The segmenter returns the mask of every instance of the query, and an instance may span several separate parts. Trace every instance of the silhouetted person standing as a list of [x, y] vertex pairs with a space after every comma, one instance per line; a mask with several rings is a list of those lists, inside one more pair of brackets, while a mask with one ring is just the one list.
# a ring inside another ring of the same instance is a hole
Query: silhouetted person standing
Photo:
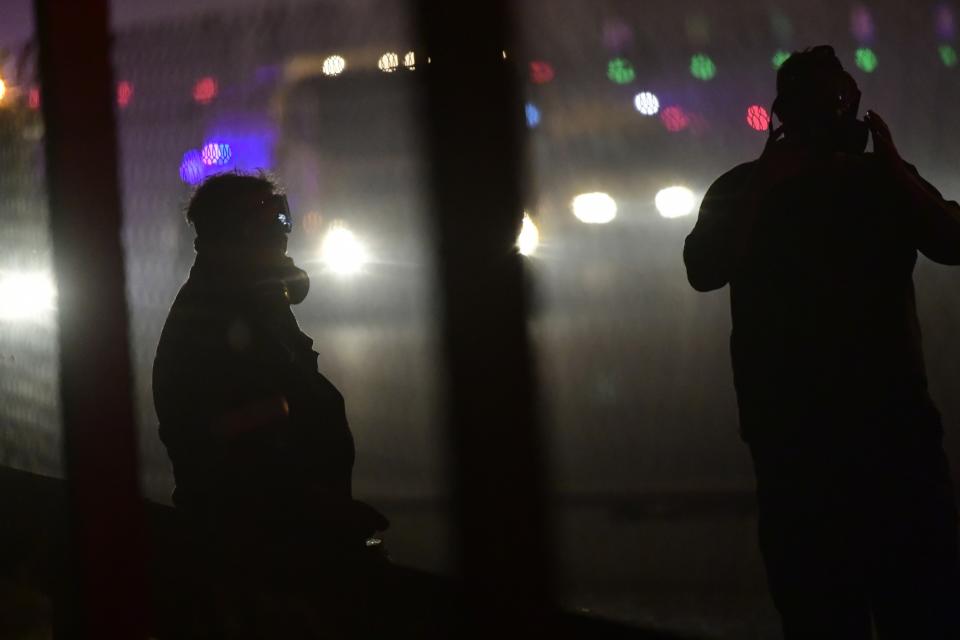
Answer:
[[[871, 619], [881, 638], [960, 638], [960, 577], [956, 505], [942, 439], [941, 419], [928, 394], [912, 278], [917, 251], [942, 264], [960, 264], [960, 206], [946, 200], [899, 156], [886, 124], [874, 112], [857, 121], [860, 92], [829, 46], [793, 54], [779, 69], [774, 112], [784, 124], [772, 132], [761, 158], [725, 173], [710, 187], [683, 252], [689, 281], [700, 292], [730, 285], [733, 330], [731, 347], [742, 434], [751, 448], [757, 477], [760, 543], [772, 594], [782, 618], [786, 638], [871, 638]], [[870, 131], [875, 152], [864, 152]]]
[[[276, 578], [286, 586], [305, 576], [314, 587], [350, 600], [365, 585], [343, 586], [370, 557], [364, 541], [375, 531], [387, 528], [386, 520], [371, 508], [352, 500], [350, 483], [355, 450], [341, 394], [318, 370], [313, 341], [300, 330], [290, 307], [306, 298], [310, 282], [306, 274], [286, 255], [287, 237], [293, 227], [285, 196], [265, 177], [226, 173], [209, 179], [195, 191], [186, 214], [196, 231], [196, 262], [172, 307], [162, 333], [154, 365], [153, 389], [161, 436], [173, 464], [176, 483], [173, 501], [205, 548], [223, 584], [254, 589]], [[353, 602], [344, 602], [330, 608], [346, 611]]]

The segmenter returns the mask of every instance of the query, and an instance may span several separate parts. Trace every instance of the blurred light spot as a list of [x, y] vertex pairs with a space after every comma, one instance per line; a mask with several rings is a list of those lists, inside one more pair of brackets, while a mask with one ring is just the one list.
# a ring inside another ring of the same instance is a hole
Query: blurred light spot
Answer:
[[688, 130], [695, 135], [700, 135], [708, 131], [710, 127], [709, 122], [703, 114], [696, 112], [685, 112], [688, 120]]
[[953, 46], [944, 44], [940, 46], [938, 50], [941, 59], [945, 66], [950, 68], [955, 67], [958, 63], [958, 54], [956, 50]]
[[31, 87], [28, 93], [28, 108], [35, 110], [40, 108], [40, 91], [38, 87]]
[[781, 50], [776, 51], [771, 60], [772, 64], [775, 69], [779, 69], [782, 65], [791, 55], [788, 51]]
[[954, 12], [950, 5], [944, 3], [937, 6], [935, 14], [935, 25], [937, 34], [941, 39], [948, 40], [952, 40], [956, 35], [956, 25]]
[[1, 78], [0, 79], [0, 101], [2, 101], [5, 95], [7, 90], [5, 81]]
[[228, 145], [231, 153], [230, 162], [235, 169], [246, 171], [270, 170], [274, 166], [278, 134], [276, 123], [265, 113], [258, 114], [235, 112], [221, 115], [210, 123], [204, 133], [203, 140], [207, 142], [211, 141]]
[[209, 104], [216, 96], [218, 92], [218, 86], [216, 81], [213, 77], [207, 76], [198, 79], [193, 88], [193, 97], [196, 102], [200, 104]]
[[280, 77], [282, 73], [281, 65], [277, 64], [265, 64], [263, 65], [259, 65], [254, 71], [254, 81], [258, 84], [271, 83], [277, 81]]
[[749, 126], [756, 131], [766, 131], [769, 127], [770, 117], [766, 109], [759, 105], [753, 105], [748, 108], [746, 119]]
[[7, 273], [0, 275], [0, 319], [11, 320], [21, 320], [42, 319], [43, 315], [55, 308], [56, 291], [51, 277], [43, 273]]
[[671, 132], [678, 132], [683, 130], [689, 126], [690, 122], [690, 118], [682, 108], [677, 106], [671, 106], [663, 109], [660, 113], [660, 117], [666, 129]]
[[122, 81], [117, 84], [116, 99], [118, 106], [122, 109], [128, 107], [134, 95], [134, 88], [132, 83], [128, 81]]
[[694, 78], [704, 81], [708, 81], [714, 78], [716, 74], [716, 66], [712, 59], [707, 55], [703, 53], [692, 56], [690, 64], [690, 72]]
[[190, 185], [197, 185], [204, 179], [204, 164], [200, 152], [194, 149], [186, 152], [183, 156], [179, 172], [180, 177], [183, 182]]
[[687, 38], [690, 43], [695, 46], [703, 46], [710, 42], [710, 33], [709, 22], [706, 16], [699, 12], [685, 16], [685, 29]]
[[539, 230], [528, 213], [524, 212], [524, 215], [520, 232], [516, 243], [519, 253], [525, 256], [532, 256], [535, 252], [539, 245]]
[[655, 195], [655, 204], [658, 211], [663, 218], [676, 218], [688, 215], [692, 212], [696, 204], [695, 197], [691, 190], [682, 186], [673, 186], [662, 189]]
[[634, 99], [634, 104], [637, 111], [643, 115], [648, 116], [656, 115], [660, 109], [660, 105], [659, 100], [656, 95], [651, 92], [641, 92], [636, 95]]
[[867, 73], [871, 73], [878, 67], [878, 60], [876, 55], [871, 48], [863, 47], [857, 49], [855, 55], [856, 66]]
[[525, 108], [525, 116], [528, 127], [533, 128], [537, 127], [541, 120], [540, 110], [532, 103], [526, 103]]
[[602, 31], [602, 41], [605, 47], [611, 50], [619, 51], [629, 46], [633, 40], [633, 31], [627, 24], [620, 20], [613, 20], [604, 24]]
[[352, 275], [358, 273], [368, 261], [367, 251], [357, 239], [354, 233], [340, 223], [334, 223], [326, 233], [321, 246], [321, 259], [329, 270], [339, 275]]
[[390, 73], [396, 70], [399, 65], [399, 58], [398, 54], [391, 52], [387, 52], [381, 56], [378, 62], [378, 68], [384, 72]]
[[502, 59], [506, 60], [507, 58], [507, 52], [504, 50], [502, 50]]
[[534, 61], [530, 63], [530, 78], [533, 83], [538, 84], [545, 84], [553, 80], [555, 76], [554, 68], [549, 63], [541, 61]]
[[869, 10], [864, 5], [856, 5], [851, 9], [850, 20], [850, 26], [851, 32], [855, 39], [862, 43], [871, 42], [875, 34], [875, 29], [873, 20]]
[[617, 209], [616, 201], [608, 194], [603, 192], [592, 192], [578, 195], [573, 199], [571, 204], [574, 215], [581, 221], [588, 224], [607, 224], [616, 217]]
[[201, 152], [201, 160], [204, 165], [209, 166], [221, 166], [229, 163], [232, 157], [232, 151], [230, 145], [226, 143], [214, 142], [209, 142], [202, 147]]
[[782, 41], [786, 41], [790, 40], [793, 34], [793, 28], [790, 19], [781, 10], [774, 8], [770, 14], [770, 26], [772, 31], [778, 40]]
[[346, 61], [341, 55], [332, 55], [323, 60], [322, 71], [325, 76], [336, 76], [342, 73], [346, 67]]
[[631, 63], [626, 58], [615, 58], [609, 61], [607, 68], [607, 75], [610, 80], [617, 84], [627, 84], [633, 81], [636, 75], [635, 71]]
[[411, 51], [405, 54], [403, 60], [403, 65], [410, 70], [415, 70], [416, 60], [415, 52]]

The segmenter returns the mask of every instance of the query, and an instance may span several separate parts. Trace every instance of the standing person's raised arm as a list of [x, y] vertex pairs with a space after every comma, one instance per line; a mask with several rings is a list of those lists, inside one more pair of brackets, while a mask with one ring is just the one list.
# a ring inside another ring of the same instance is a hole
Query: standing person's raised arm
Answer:
[[960, 205], [955, 201], [946, 201], [935, 187], [921, 177], [916, 168], [903, 160], [895, 146], [889, 128], [879, 115], [870, 110], [865, 119], [872, 132], [875, 152], [886, 165], [894, 184], [904, 197], [910, 227], [917, 248], [928, 258], [939, 263], [949, 265], [960, 265]]
[[727, 284], [741, 259], [749, 240], [750, 233], [758, 211], [757, 199], [747, 188], [755, 168], [751, 163], [739, 166], [717, 179], [709, 189], [702, 202], [696, 225], [686, 239], [683, 253], [688, 279], [692, 287], [699, 291], [709, 291], [717, 289]]
[[771, 136], [759, 160], [738, 166], [715, 181], [704, 198], [695, 227], [685, 241], [684, 259], [690, 284], [699, 291], [708, 291], [720, 288], [729, 282], [736, 272], [750, 245], [753, 229], [760, 211], [762, 201], [771, 190], [785, 180], [803, 171], [809, 162], [809, 153], [780, 138], [782, 127]]

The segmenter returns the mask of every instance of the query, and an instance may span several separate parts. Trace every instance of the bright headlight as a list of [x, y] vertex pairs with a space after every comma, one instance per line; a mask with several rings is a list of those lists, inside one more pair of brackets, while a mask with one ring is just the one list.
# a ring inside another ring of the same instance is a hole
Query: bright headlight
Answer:
[[56, 297], [56, 289], [50, 276], [44, 273], [37, 272], [33, 273], [7, 272], [0, 275], [0, 319], [19, 320], [38, 319], [54, 309]]

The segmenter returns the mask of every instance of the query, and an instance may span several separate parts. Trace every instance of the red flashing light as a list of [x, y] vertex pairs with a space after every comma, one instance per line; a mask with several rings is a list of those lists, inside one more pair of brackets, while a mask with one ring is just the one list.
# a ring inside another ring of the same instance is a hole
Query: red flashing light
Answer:
[[769, 114], [764, 107], [757, 105], [753, 105], [748, 108], [746, 120], [748, 125], [753, 129], [757, 131], [765, 131], [769, 128], [770, 120]]
[[554, 69], [549, 63], [541, 61], [535, 61], [530, 63], [530, 77], [532, 82], [536, 84], [545, 84], [554, 79], [555, 75]]
[[128, 81], [120, 81], [117, 86], [116, 98], [118, 106], [122, 109], [127, 107], [130, 103], [134, 94], [134, 88], [132, 83]]
[[216, 81], [213, 77], [207, 76], [198, 79], [193, 88], [193, 98], [197, 103], [206, 105], [210, 103], [216, 96], [218, 92], [218, 86]]
[[40, 108], [40, 91], [38, 87], [30, 87], [28, 94], [28, 107], [33, 110], [36, 110]]
[[690, 118], [682, 108], [677, 106], [671, 106], [663, 109], [660, 114], [661, 119], [666, 129], [671, 132], [678, 132], [687, 128], [690, 124]]

